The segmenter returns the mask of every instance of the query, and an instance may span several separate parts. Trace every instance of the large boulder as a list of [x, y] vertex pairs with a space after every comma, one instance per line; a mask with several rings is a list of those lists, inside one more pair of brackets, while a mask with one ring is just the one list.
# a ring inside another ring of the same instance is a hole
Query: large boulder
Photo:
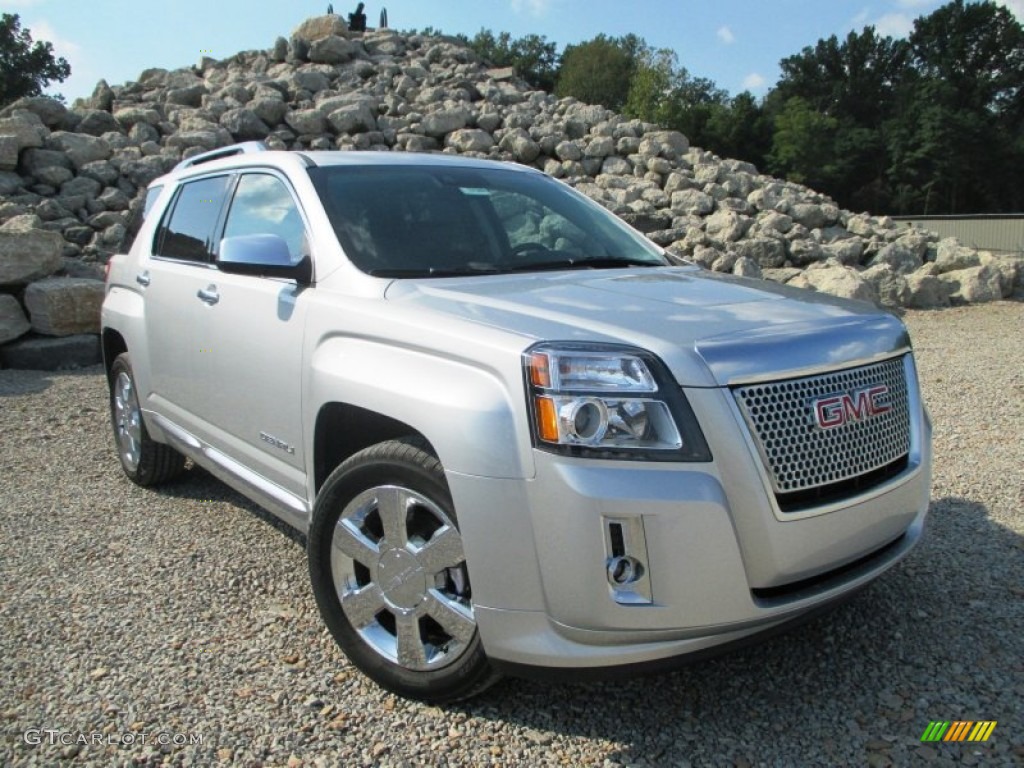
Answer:
[[21, 228], [14, 219], [0, 227], [0, 286], [19, 286], [48, 277], [57, 271], [61, 266], [61, 258], [64, 246], [64, 240], [58, 232], [32, 228]]
[[446, 146], [454, 148], [461, 153], [470, 152], [487, 152], [495, 145], [494, 140], [490, 133], [477, 129], [460, 129], [449, 134], [446, 139]]
[[105, 291], [104, 282], [80, 278], [52, 278], [30, 284], [25, 292], [25, 304], [31, 319], [32, 329], [38, 333], [53, 336], [67, 336], [86, 333], [99, 333], [100, 311]]
[[346, 62], [354, 58], [362, 48], [358, 42], [350, 40], [344, 37], [332, 34], [316, 40], [311, 44], [308, 55], [309, 60], [316, 63], [330, 64], [334, 65]]
[[978, 254], [975, 250], [963, 247], [955, 238], [945, 238], [938, 244], [935, 264], [941, 274], [980, 266], [981, 262]]
[[422, 125], [424, 133], [428, 136], [436, 138], [441, 138], [453, 131], [464, 128], [468, 125], [469, 117], [467, 110], [459, 108], [440, 110], [430, 114], [425, 117]]
[[27, 333], [31, 327], [22, 310], [21, 306], [13, 296], [0, 294], [0, 345], [9, 342]]
[[7, 135], [0, 135], [0, 171], [12, 171], [17, 167], [19, 158], [20, 146], [17, 136]]
[[949, 306], [951, 302], [948, 288], [945, 283], [936, 276], [924, 271], [918, 271], [905, 277], [907, 287], [910, 293], [905, 306], [916, 309], [932, 309]]
[[0, 118], [0, 136], [11, 136], [15, 137], [19, 151], [26, 148], [43, 146], [45, 138], [49, 135], [49, 131], [36, 114], [23, 110], [19, 110], [6, 117]]
[[377, 130], [376, 117], [368, 101], [360, 101], [344, 105], [329, 114], [328, 121], [336, 133], [349, 135]]
[[348, 37], [350, 34], [346, 24], [339, 15], [330, 14], [307, 19], [292, 31], [292, 37], [308, 41], [311, 43], [330, 36]]
[[869, 268], [881, 265], [886, 266], [899, 275], [906, 275], [918, 270], [923, 264], [922, 259], [908, 246], [900, 242], [884, 245], [869, 263]]
[[1003, 298], [1002, 276], [998, 270], [990, 265], [984, 265], [946, 272], [939, 275], [939, 279], [945, 286], [951, 300], [955, 303], [973, 303], [993, 301]]
[[878, 303], [878, 295], [876, 289], [855, 270], [840, 265], [807, 270], [787, 283], [791, 286], [809, 288], [838, 297], [858, 300], [873, 303]]
[[36, 115], [45, 126], [52, 128], [61, 125], [67, 115], [68, 111], [65, 105], [53, 98], [45, 96], [30, 96], [18, 99], [0, 111], [0, 117], [6, 117], [20, 110], [30, 112]]
[[58, 370], [71, 369], [94, 365], [102, 362], [102, 353], [98, 335], [90, 334], [82, 334], [58, 338], [50, 338], [28, 337], [0, 347], [0, 364], [7, 368], [45, 370]]
[[88, 163], [107, 160], [112, 156], [112, 150], [108, 143], [102, 138], [85, 134], [57, 131], [50, 136], [47, 142], [48, 146], [63, 152], [71, 162], [76, 170], [80, 170]]
[[870, 268], [860, 273], [860, 277], [867, 282], [874, 288], [880, 303], [885, 306], [894, 307], [902, 307], [907, 305], [912, 294], [904, 276], [887, 264], [882, 263]]

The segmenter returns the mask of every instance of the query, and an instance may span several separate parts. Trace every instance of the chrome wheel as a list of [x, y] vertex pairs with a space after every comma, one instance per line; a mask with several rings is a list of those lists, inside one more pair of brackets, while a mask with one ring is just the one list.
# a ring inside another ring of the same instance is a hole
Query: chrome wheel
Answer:
[[133, 381], [127, 372], [122, 371], [118, 374], [114, 384], [113, 399], [113, 418], [118, 449], [123, 463], [129, 471], [135, 471], [140, 463], [142, 447], [142, 427], [141, 414], [137, 396]]
[[453, 521], [429, 498], [409, 488], [392, 485], [382, 485], [365, 490], [347, 504], [333, 527], [330, 558], [334, 586], [344, 615], [364, 642], [380, 656], [411, 671], [437, 670], [455, 662], [471, 644], [476, 628], [461, 536]]

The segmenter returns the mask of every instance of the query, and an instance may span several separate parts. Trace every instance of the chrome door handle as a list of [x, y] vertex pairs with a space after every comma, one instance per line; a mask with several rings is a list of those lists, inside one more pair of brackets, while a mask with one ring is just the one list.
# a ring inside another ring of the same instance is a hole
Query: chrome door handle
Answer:
[[211, 305], [217, 304], [220, 298], [216, 286], [211, 284], [207, 289], [200, 289], [197, 293], [197, 297], [206, 304]]
[[151, 282], [151, 278], [147, 270], [143, 272], [136, 275], [136, 282], [140, 285], [144, 287], [148, 286]]

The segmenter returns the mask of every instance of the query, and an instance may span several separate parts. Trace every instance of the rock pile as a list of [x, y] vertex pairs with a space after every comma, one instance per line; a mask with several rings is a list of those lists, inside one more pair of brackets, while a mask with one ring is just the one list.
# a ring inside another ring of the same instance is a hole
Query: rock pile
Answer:
[[[690, 145], [685, 136], [593, 106], [531, 90], [511, 69], [493, 69], [454, 39], [403, 35], [391, 30], [350, 33], [337, 15], [304, 21], [289, 39], [279, 38], [269, 50], [243, 52], [221, 62], [205, 57], [195, 66], [176, 70], [148, 69], [135, 82], [113, 87], [101, 80], [91, 98], [78, 100], [70, 109], [50, 98], [24, 98], [0, 112], [0, 345], [17, 339], [29, 330], [57, 338], [96, 331], [102, 264], [121, 247], [129, 217], [141, 207], [144, 188], [186, 156], [239, 141], [262, 140], [275, 149], [355, 149], [437, 151], [474, 155], [532, 165], [578, 188], [676, 255], [713, 270], [778, 281], [895, 307], [932, 307], [1002, 298], [1023, 287], [1022, 259], [976, 252], [922, 230], [898, 227], [892, 220], [841, 210], [833, 201], [807, 188], [762, 175], [749, 163], [724, 159]], [[17, 362], [16, 349], [34, 342], [23, 340], [0, 350], [0, 361]]]

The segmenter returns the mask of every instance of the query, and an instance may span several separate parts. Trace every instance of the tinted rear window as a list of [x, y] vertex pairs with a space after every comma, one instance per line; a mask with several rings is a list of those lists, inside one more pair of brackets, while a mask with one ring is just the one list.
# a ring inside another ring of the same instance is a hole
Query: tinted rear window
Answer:
[[213, 241], [229, 180], [229, 176], [216, 176], [183, 184], [175, 202], [165, 218], [157, 235], [155, 253], [160, 256], [179, 259], [207, 262], [212, 260]]

